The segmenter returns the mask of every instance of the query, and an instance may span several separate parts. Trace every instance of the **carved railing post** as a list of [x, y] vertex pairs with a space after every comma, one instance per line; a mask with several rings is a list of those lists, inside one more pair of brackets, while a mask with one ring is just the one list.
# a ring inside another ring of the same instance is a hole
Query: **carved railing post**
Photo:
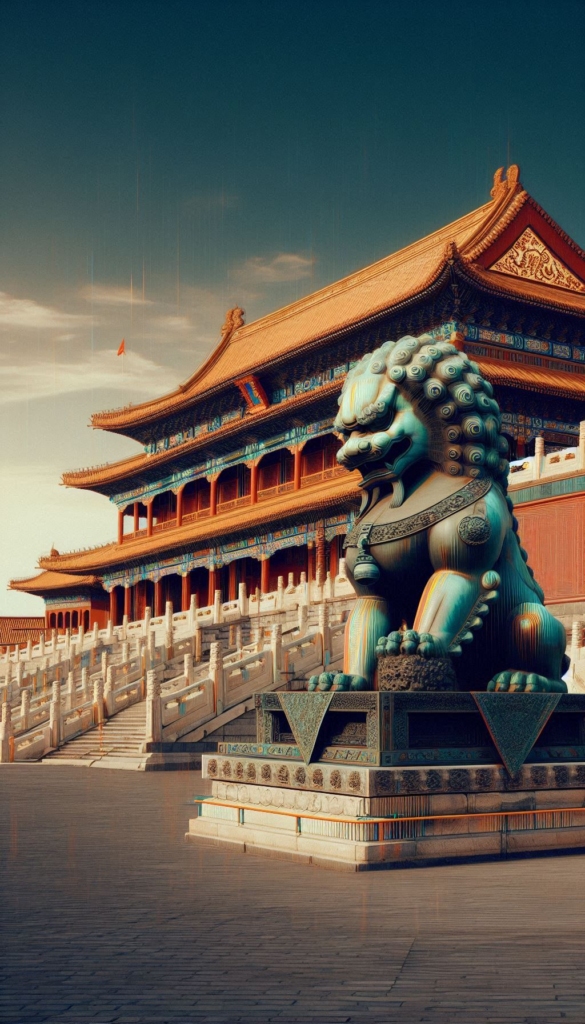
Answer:
[[300, 603], [298, 606], [298, 626], [301, 637], [307, 632], [308, 622], [308, 606], [304, 603]]
[[213, 681], [214, 691], [214, 703], [217, 716], [222, 713], [224, 709], [224, 680], [223, 661], [222, 646], [220, 642], [213, 642], [210, 646], [209, 675]]
[[583, 620], [579, 619], [575, 619], [572, 623], [571, 636], [569, 655], [571, 663], [570, 670], [570, 678], [575, 680], [576, 672], [576, 664], [580, 656], [580, 650], [582, 646]]
[[145, 753], [149, 748], [149, 744], [162, 742], [162, 718], [160, 694], [160, 683], [154, 670], [147, 671], [146, 692], [146, 724], [144, 749]]
[[103, 723], [104, 719], [104, 682], [102, 676], [96, 676], [94, 680], [93, 695], [93, 710], [94, 724], [99, 725]]
[[108, 618], [107, 627], [106, 640], [111, 641], [114, 636], [114, 628], [112, 620]]
[[221, 590], [216, 589], [214, 593], [213, 614], [213, 624], [220, 624], [222, 621], [222, 594]]
[[123, 664], [127, 663], [129, 659], [129, 642], [125, 640], [121, 645], [121, 660]]
[[540, 479], [542, 472], [544, 457], [544, 439], [541, 435], [535, 438], [535, 449], [533, 465], [533, 479]]
[[51, 747], [55, 749], [59, 747], [61, 740], [61, 709], [60, 686], [59, 681], [55, 681], [52, 686], [52, 697], [50, 705], [49, 725], [50, 727], [50, 739]]
[[44, 656], [45, 652], [45, 635], [42, 631], [39, 638], [39, 656]]
[[192, 685], [194, 673], [193, 668], [193, 657], [189, 654], [184, 654], [184, 674], [186, 681], [187, 685]]
[[79, 651], [81, 654], [85, 638], [85, 633], [84, 629], [83, 624], [80, 624], [78, 632], [78, 641]]
[[145, 608], [145, 613], [143, 623], [143, 633], [144, 637], [148, 638], [150, 630], [150, 625], [152, 614], [150, 605]]
[[272, 657], [272, 670], [273, 684], [277, 685], [281, 682], [282, 660], [282, 626], [276, 623], [272, 625], [271, 629], [270, 646]]
[[101, 657], [101, 673], [102, 679], [104, 682], [106, 678], [109, 659], [108, 651], [103, 651]]
[[331, 636], [329, 614], [329, 605], [324, 601], [319, 605], [318, 614], [318, 630], [321, 635], [322, 643], [322, 649], [323, 665], [326, 671], [331, 659]]
[[114, 690], [115, 684], [113, 667], [109, 666], [107, 670], [106, 678], [103, 695], [107, 717], [111, 717], [114, 713], [115, 709], [115, 697]]
[[75, 699], [76, 693], [75, 689], [74, 672], [70, 670], [67, 677], [66, 698], [66, 708], [68, 711], [72, 710], [75, 704]]
[[239, 613], [241, 617], [247, 616], [249, 607], [248, 602], [246, 583], [244, 582], [238, 584], [238, 593]]
[[242, 634], [242, 626], [238, 625], [235, 632], [235, 645], [237, 653], [241, 653], [243, 645]]
[[201, 662], [202, 658], [202, 630], [200, 626], [196, 624], [194, 631], [194, 653], [195, 663]]
[[84, 705], [89, 699], [89, 671], [87, 667], [83, 667], [81, 670], [81, 701]]
[[149, 634], [147, 644], [147, 658], [148, 668], [152, 669], [154, 666], [156, 658], [156, 636], [155, 631], [153, 628]]
[[284, 606], [284, 594], [285, 590], [284, 585], [284, 576], [278, 576], [277, 583], [277, 595], [276, 606], [278, 610], [282, 610]]
[[94, 621], [93, 629], [92, 634], [92, 641], [95, 647], [98, 645], [99, 639], [99, 629], [97, 621]]
[[22, 732], [26, 732], [29, 727], [29, 718], [31, 694], [30, 689], [26, 688], [22, 690], [21, 703], [21, 714], [20, 719]]
[[0, 763], [10, 763], [14, 761], [14, 741], [11, 714], [11, 708], [9, 703], [5, 702], [2, 706], [2, 715], [0, 723]]
[[26, 660], [28, 661], [32, 659], [32, 641], [30, 638], [27, 642], [26, 649]]

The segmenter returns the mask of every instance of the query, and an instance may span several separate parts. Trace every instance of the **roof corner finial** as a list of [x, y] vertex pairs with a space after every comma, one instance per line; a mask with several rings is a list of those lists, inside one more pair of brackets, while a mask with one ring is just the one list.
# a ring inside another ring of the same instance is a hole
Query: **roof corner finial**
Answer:
[[448, 261], [452, 262], [456, 260], [459, 255], [459, 251], [457, 245], [455, 241], [451, 240], [452, 241], [447, 242], [444, 249], [444, 258]]
[[520, 169], [519, 165], [513, 164], [508, 167], [507, 172], [507, 181], [508, 191], [513, 189], [519, 184]]
[[244, 311], [240, 306], [236, 306], [227, 311], [224, 323], [221, 330], [221, 337], [222, 341], [227, 340], [239, 328], [244, 325]]
[[518, 165], [512, 164], [507, 168], [505, 180], [503, 177], [504, 167], [498, 168], [494, 175], [493, 186], [490, 192], [492, 198], [497, 199], [503, 194], [513, 191], [517, 188], [519, 181], [520, 169]]
[[505, 187], [505, 183], [502, 178], [504, 167], [499, 167], [496, 171], [494, 175], [493, 182], [493, 186], [490, 192], [490, 194], [495, 200]]

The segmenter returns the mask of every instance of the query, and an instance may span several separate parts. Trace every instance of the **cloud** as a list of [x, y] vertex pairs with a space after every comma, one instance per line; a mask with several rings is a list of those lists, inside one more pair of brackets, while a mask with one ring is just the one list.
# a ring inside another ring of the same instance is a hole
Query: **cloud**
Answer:
[[166, 315], [157, 317], [152, 321], [152, 325], [159, 330], [163, 332], [168, 331], [181, 333], [187, 331], [192, 330], [192, 324], [190, 318], [185, 315], [174, 314], [176, 315]]
[[105, 390], [120, 392], [124, 394], [124, 401], [154, 397], [176, 388], [178, 381], [177, 375], [169, 368], [160, 365], [131, 350], [123, 358], [117, 358], [115, 349], [106, 349], [68, 363], [57, 363], [41, 360], [25, 365], [3, 365], [2, 370], [3, 387], [0, 391], [0, 406], [9, 404], [88, 391]]
[[91, 317], [68, 313], [49, 307], [44, 306], [31, 299], [13, 297], [0, 291], [0, 326], [11, 327], [22, 327], [38, 329], [55, 329], [70, 328], [86, 324], [91, 321]]
[[124, 287], [95, 284], [84, 287], [82, 291], [82, 295], [86, 300], [94, 305], [117, 306], [148, 306], [153, 305], [153, 301], [144, 297], [139, 289], [135, 289], [131, 287]]
[[234, 276], [239, 280], [252, 283], [271, 284], [293, 282], [311, 277], [315, 260], [298, 254], [290, 253], [281, 253], [270, 259], [265, 257], [252, 257], [236, 268]]

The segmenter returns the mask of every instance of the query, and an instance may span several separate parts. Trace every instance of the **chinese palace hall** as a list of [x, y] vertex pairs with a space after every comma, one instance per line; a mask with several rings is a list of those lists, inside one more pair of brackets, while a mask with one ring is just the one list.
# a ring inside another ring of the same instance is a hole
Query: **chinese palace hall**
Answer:
[[[170, 600], [175, 611], [188, 608], [193, 594], [206, 606], [220, 589], [224, 600], [235, 599], [240, 581], [265, 592], [276, 589], [278, 576], [337, 574], [345, 535], [360, 505], [359, 474], [346, 471], [335, 462], [339, 442], [331, 429], [342, 384], [351, 364], [386, 340], [425, 333], [447, 340], [454, 337], [494, 386], [513, 460], [579, 448], [580, 424], [585, 418], [585, 254], [522, 187], [517, 166], [496, 173], [489, 202], [445, 227], [370, 266], [249, 324], [238, 307], [228, 312], [217, 347], [191, 377], [171, 393], [148, 402], [92, 415], [92, 427], [132, 437], [139, 448], [134, 456], [102, 467], [63, 474], [64, 485], [101, 492], [117, 507], [117, 536], [108, 544], [79, 552], [52, 552], [39, 560], [40, 574], [10, 583], [12, 589], [42, 596], [46, 603], [46, 627], [56, 629], [142, 618], [148, 605], [157, 616]], [[585, 475], [576, 475], [570, 469], [547, 484], [511, 488], [525, 545], [550, 605], [585, 608]]]

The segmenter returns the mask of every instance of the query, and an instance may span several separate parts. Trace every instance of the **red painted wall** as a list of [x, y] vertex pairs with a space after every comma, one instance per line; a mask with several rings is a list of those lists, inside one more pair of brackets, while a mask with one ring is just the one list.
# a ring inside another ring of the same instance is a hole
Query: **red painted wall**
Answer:
[[580, 494], [531, 502], [516, 506], [514, 510], [519, 522], [519, 532], [522, 546], [528, 551], [530, 565], [545, 594], [546, 603], [570, 602], [585, 599], [585, 494]]

